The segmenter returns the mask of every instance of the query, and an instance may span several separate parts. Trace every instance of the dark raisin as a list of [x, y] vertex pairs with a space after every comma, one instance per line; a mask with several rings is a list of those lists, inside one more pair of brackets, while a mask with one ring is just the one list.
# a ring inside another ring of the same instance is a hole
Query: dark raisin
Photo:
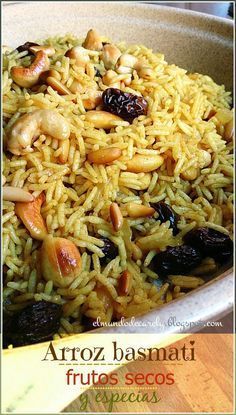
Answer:
[[114, 88], [109, 88], [104, 91], [102, 95], [103, 105], [103, 109], [111, 113], [119, 116], [123, 119], [127, 121], [131, 122], [137, 117], [141, 115], [147, 115], [147, 102], [144, 98], [130, 93], [124, 92], [118, 89]]
[[99, 327], [99, 325], [94, 325], [94, 321], [96, 321], [92, 318], [88, 317], [85, 315], [83, 315], [81, 319], [81, 324], [82, 324], [85, 331], [87, 331], [94, 330], [94, 329]]
[[111, 241], [107, 238], [103, 237], [100, 239], [104, 242], [104, 246], [101, 249], [105, 256], [101, 258], [100, 257], [100, 261], [101, 265], [104, 265], [108, 263], [118, 255], [118, 249], [116, 245]]
[[213, 258], [217, 261], [221, 263], [226, 261], [232, 257], [233, 253], [233, 242], [228, 235], [222, 233], [216, 230], [206, 227], [202, 227], [200, 228], [194, 229], [185, 235], [184, 241], [190, 245], [200, 250], [204, 256], [208, 256]]
[[18, 313], [13, 316], [7, 328], [8, 334], [8, 341], [15, 346], [21, 346], [40, 342], [50, 340], [57, 331], [60, 325], [60, 319], [62, 315], [62, 308], [60, 305], [44, 301], [41, 301], [30, 304]]
[[170, 226], [173, 230], [173, 234], [174, 236], [178, 234], [179, 231], [177, 227], [177, 223], [179, 218], [178, 216], [170, 206], [164, 202], [159, 202], [157, 203], [150, 203], [151, 206], [155, 209], [158, 214], [158, 221], [159, 219], [161, 223], [167, 222], [165, 221], [170, 221]]
[[29, 49], [30, 47], [35, 46], [40, 46], [36, 43], [32, 42], [26, 42], [26, 43], [17, 47], [16, 49], [19, 53], [24, 51], [28, 51], [28, 55], [33, 55], [33, 54]]
[[169, 247], [164, 251], [157, 254], [154, 258], [152, 262], [152, 266], [158, 274], [162, 277], [164, 277], [168, 275], [185, 274], [187, 273], [200, 264], [202, 259], [202, 256], [199, 250], [193, 247], [186, 245], [174, 247]]

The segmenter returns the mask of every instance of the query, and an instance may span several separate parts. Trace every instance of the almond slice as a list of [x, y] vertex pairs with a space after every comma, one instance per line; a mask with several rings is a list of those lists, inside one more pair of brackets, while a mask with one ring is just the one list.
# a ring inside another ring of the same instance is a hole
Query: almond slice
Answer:
[[40, 211], [42, 203], [44, 202], [45, 197], [42, 192], [38, 197], [31, 202], [25, 203], [17, 202], [15, 205], [15, 213], [22, 221], [32, 237], [33, 238], [39, 240], [43, 240], [46, 236], [48, 232], [43, 218]]
[[151, 207], [130, 202], [130, 203], [127, 204], [126, 207], [129, 217], [135, 218], [151, 216], [155, 213], [155, 209]]
[[111, 148], [105, 148], [90, 152], [87, 157], [88, 159], [91, 163], [100, 164], [107, 164], [112, 162], [119, 158], [121, 156], [122, 152], [119, 148], [113, 147], [109, 147]]
[[121, 275], [119, 279], [118, 286], [118, 294], [121, 296], [127, 295], [130, 293], [132, 286], [132, 277], [131, 273], [127, 270], [125, 270]]
[[116, 232], [120, 230], [123, 224], [123, 217], [119, 207], [117, 203], [113, 202], [110, 206], [110, 214], [111, 220], [113, 227]]

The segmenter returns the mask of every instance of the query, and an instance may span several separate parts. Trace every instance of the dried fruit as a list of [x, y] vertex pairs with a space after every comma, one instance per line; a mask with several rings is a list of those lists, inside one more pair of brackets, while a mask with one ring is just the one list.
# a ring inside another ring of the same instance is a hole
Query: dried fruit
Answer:
[[33, 52], [30, 51], [30, 47], [35, 46], [40, 46], [36, 43], [32, 42], [26, 42], [22, 45], [21, 45], [15, 49], [20, 53], [26, 51], [28, 51], [28, 55], [33, 55]]
[[178, 219], [179, 219], [178, 216], [170, 206], [164, 202], [160, 202], [156, 203], [150, 203], [150, 204], [155, 210], [158, 214], [158, 221], [159, 219], [161, 223], [168, 221], [170, 222], [170, 226], [173, 230], [173, 234], [174, 236], [178, 234], [179, 231], [177, 227]]
[[41, 249], [41, 266], [43, 278], [47, 281], [52, 280], [56, 287], [65, 287], [69, 286], [74, 279], [79, 275], [81, 268], [81, 257], [79, 251], [73, 242], [69, 240], [64, 238], [54, 237], [51, 235], [47, 235], [43, 242]]
[[216, 230], [206, 227], [202, 227], [200, 228], [194, 229], [185, 235], [184, 241], [190, 245], [198, 249], [204, 256], [208, 256], [213, 258], [219, 262], [224, 262], [228, 260], [233, 254], [233, 242], [228, 235], [222, 233]]
[[104, 246], [101, 249], [104, 254], [104, 257], [100, 258], [100, 262], [103, 266], [104, 265], [108, 263], [115, 258], [118, 254], [118, 249], [116, 245], [111, 241], [107, 238], [103, 237], [100, 239], [104, 242]]
[[169, 247], [165, 251], [161, 252], [156, 255], [153, 260], [152, 263], [156, 272], [161, 276], [184, 274], [188, 273], [192, 269], [200, 264], [202, 257], [201, 252], [197, 249], [193, 247], [186, 245], [181, 245], [183, 246]]
[[8, 344], [13, 344], [13, 346], [21, 346], [40, 342], [50, 340], [57, 331], [59, 327], [62, 314], [62, 309], [60, 305], [44, 301], [40, 301], [29, 305], [18, 313], [11, 317], [4, 329], [8, 328], [8, 336], [7, 340]]
[[95, 326], [94, 322], [95, 320], [93, 318], [87, 317], [87, 316], [83, 314], [81, 318], [81, 324], [84, 328], [85, 331], [89, 331], [99, 327], [99, 323], [97, 321]]
[[103, 93], [102, 97], [104, 109], [105, 110], [111, 113], [119, 116], [123, 119], [127, 121], [131, 122], [137, 117], [141, 115], [147, 115], [147, 102], [144, 98], [130, 93], [124, 92], [118, 89], [114, 88], [107, 88]]
[[44, 194], [42, 192], [38, 197], [31, 202], [17, 202], [15, 205], [15, 213], [22, 221], [32, 237], [33, 238], [39, 240], [43, 240], [46, 236], [48, 232], [43, 218], [40, 211], [42, 203], [44, 202], [45, 198]]

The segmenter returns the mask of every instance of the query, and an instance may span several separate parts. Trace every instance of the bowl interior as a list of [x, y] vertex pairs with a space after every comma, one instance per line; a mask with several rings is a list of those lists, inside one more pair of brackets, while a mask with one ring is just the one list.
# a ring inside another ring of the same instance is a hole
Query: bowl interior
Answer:
[[145, 45], [151, 47], [154, 51], [164, 53], [168, 63], [173, 63], [188, 70], [210, 75], [219, 84], [225, 84], [228, 90], [232, 90], [233, 68], [233, 23], [227, 20], [189, 11], [147, 4], [110, 2], [39, 2], [31, 2], [5, 5], [3, 12], [3, 44], [15, 47], [27, 41], [33, 41], [55, 35], [63, 35], [70, 32], [83, 38], [90, 28], [95, 28], [102, 34], [108, 36], [113, 40]]

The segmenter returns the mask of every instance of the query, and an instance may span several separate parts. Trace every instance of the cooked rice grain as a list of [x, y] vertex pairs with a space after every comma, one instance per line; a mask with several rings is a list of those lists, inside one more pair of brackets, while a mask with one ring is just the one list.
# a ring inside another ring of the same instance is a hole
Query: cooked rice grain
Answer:
[[[73, 60], [63, 55], [68, 49], [83, 42], [69, 34], [63, 37], [50, 38], [41, 43], [53, 45], [57, 53], [50, 58], [51, 68], [60, 74], [62, 82], [69, 88], [75, 80], [81, 83], [81, 93], [62, 95], [44, 84], [34, 91], [21, 88], [12, 81], [10, 71], [13, 66], [31, 64], [26, 52], [8, 51], [3, 57], [3, 98], [4, 138], [19, 116], [37, 109], [55, 109], [66, 118], [70, 125], [71, 133], [67, 160], [65, 164], [58, 162], [62, 152], [59, 141], [41, 133], [33, 145], [33, 152], [26, 155], [4, 155], [3, 170], [7, 185], [21, 187], [37, 196], [44, 191], [46, 198], [41, 210], [49, 232], [56, 236], [70, 239], [81, 250], [82, 270], [68, 288], [56, 288], [51, 281], [45, 282], [41, 276], [39, 253], [41, 243], [32, 239], [14, 211], [14, 202], [3, 202], [3, 258], [6, 269], [6, 286], [3, 292], [4, 299], [10, 300], [9, 310], [18, 311], [33, 300], [51, 301], [63, 305], [63, 316], [58, 334], [54, 339], [83, 331], [82, 315], [94, 319], [99, 316], [104, 321], [108, 322], [115, 316], [129, 317], [141, 314], [183, 295], [182, 288], [195, 288], [204, 282], [196, 276], [214, 272], [217, 266], [213, 260], [206, 261], [193, 271], [193, 276], [170, 276], [175, 288], [166, 283], [162, 284], [157, 273], [149, 268], [156, 251], [181, 244], [184, 235], [197, 226], [206, 226], [232, 236], [233, 197], [232, 193], [233, 169], [232, 143], [224, 141], [220, 133], [222, 127], [215, 116], [205, 122], [209, 114], [222, 108], [230, 109], [231, 99], [223, 85], [217, 85], [208, 75], [192, 74], [174, 65], [168, 65], [163, 55], [140, 45], [127, 46], [124, 42], [117, 45], [123, 53], [131, 53], [152, 68], [150, 80], [143, 79], [134, 71], [131, 83], [128, 87], [123, 82], [129, 75], [117, 75], [114, 82], [120, 82], [124, 91], [144, 96], [148, 102], [148, 115], [136, 118], [132, 124], [121, 120], [109, 131], [94, 128], [89, 122], [85, 122], [83, 98], [88, 96], [86, 90], [97, 88], [103, 91], [107, 87], [96, 74], [96, 67], [103, 75], [104, 67], [98, 51], [89, 51], [90, 61], [84, 73]], [[143, 250], [143, 258], [134, 260], [129, 238], [120, 231], [115, 234], [109, 220], [109, 205], [115, 201], [119, 204], [123, 213], [127, 215], [125, 204], [131, 202], [146, 205], [163, 201], [171, 205], [180, 218], [178, 224], [179, 234], [174, 238], [168, 221], [162, 225], [155, 214], [153, 218], [127, 219], [133, 236], [138, 234], [139, 244]], [[136, 155], [162, 154], [164, 162], [158, 171], [143, 173], [127, 172], [126, 162]], [[91, 165], [86, 159], [89, 152], [108, 147], [120, 147], [122, 156], [110, 165]], [[135, 281], [128, 296], [118, 296], [117, 288], [120, 274], [127, 268]], [[104, 265], [103, 243], [99, 236], [108, 238], [118, 247], [118, 256]], [[201, 148], [211, 155], [211, 163], [200, 169], [198, 163]], [[98, 297], [97, 288], [104, 289], [113, 300], [113, 305], [107, 308], [107, 304]], [[197, 169], [197, 176], [192, 180], [183, 180], [183, 174], [193, 168]], [[158, 287], [152, 283], [160, 280]]]

